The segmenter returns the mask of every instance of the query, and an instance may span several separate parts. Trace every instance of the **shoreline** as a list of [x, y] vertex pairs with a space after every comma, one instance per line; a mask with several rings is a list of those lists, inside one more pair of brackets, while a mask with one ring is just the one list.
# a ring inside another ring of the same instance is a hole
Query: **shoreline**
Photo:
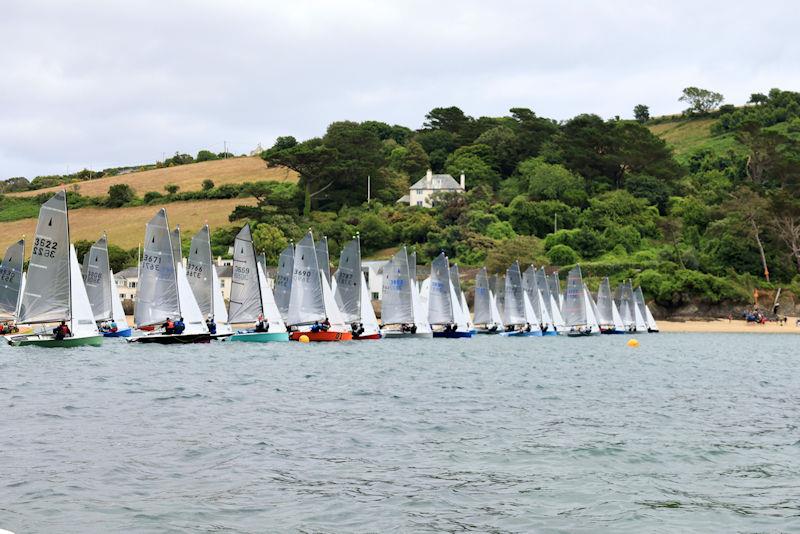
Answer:
[[748, 323], [740, 319], [735, 319], [731, 321], [727, 319], [693, 320], [680, 321], [670, 320], [657, 320], [660, 332], [687, 333], [747, 333], [770, 334], [800, 334], [800, 327], [795, 326], [796, 317], [788, 317], [786, 324], [782, 326], [778, 323], [770, 322], [763, 324]]

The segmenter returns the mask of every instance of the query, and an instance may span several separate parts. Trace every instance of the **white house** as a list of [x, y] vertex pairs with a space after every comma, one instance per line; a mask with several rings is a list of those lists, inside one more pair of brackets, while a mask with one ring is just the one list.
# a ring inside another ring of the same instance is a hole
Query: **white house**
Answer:
[[460, 176], [460, 183], [455, 180], [450, 174], [435, 174], [429, 169], [424, 177], [410, 187], [409, 195], [402, 197], [398, 202], [408, 203], [412, 206], [432, 207], [431, 198], [433, 194], [441, 192], [450, 192], [463, 193], [465, 190], [465, 176], [462, 172]]

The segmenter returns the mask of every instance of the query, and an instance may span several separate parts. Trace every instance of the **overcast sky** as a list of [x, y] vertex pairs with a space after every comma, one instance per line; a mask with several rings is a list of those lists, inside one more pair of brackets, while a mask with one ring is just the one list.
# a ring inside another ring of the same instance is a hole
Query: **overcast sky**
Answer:
[[419, 128], [431, 107], [456, 105], [472, 116], [505, 114], [510, 107], [529, 107], [540, 115], [563, 120], [582, 112], [630, 117], [635, 103], [648, 104], [652, 114], [674, 113], [684, 108], [677, 100], [683, 86], [694, 85], [722, 92], [729, 103], [743, 104], [752, 92], [765, 92], [772, 87], [800, 90], [800, 45], [797, 10], [794, 2], [628, 1], [353, 1], [144, 1], [48, 2], [5, 0], [0, 21], [0, 179], [153, 162], [178, 150], [195, 155], [202, 147], [221, 152], [224, 140], [235, 153], [248, 152], [260, 143], [268, 147], [278, 135], [293, 135], [301, 139], [320, 135], [331, 121], [375, 119]]

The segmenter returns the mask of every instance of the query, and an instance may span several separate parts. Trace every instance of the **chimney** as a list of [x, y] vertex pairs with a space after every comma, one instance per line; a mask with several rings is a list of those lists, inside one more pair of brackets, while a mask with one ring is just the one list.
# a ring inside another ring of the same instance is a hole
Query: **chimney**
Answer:
[[426, 175], [426, 189], [432, 189], [432, 178], [433, 174], [431, 169], [428, 169]]
[[463, 170], [461, 171], [460, 180], [460, 185], [462, 190], [465, 190], [465, 175]]

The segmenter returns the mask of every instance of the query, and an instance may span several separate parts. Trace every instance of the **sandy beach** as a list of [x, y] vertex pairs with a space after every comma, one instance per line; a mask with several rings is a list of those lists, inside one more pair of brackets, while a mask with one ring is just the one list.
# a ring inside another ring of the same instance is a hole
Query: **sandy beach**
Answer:
[[781, 326], [779, 323], [771, 322], [764, 324], [756, 324], [736, 319], [731, 321], [727, 319], [675, 321], [661, 320], [657, 321], [661, 332], [721, 333], [750, 333], [773, 334], [800, 334], [800, 327], [795, 326], [796, 317], [789, 317], [785, 325]]

